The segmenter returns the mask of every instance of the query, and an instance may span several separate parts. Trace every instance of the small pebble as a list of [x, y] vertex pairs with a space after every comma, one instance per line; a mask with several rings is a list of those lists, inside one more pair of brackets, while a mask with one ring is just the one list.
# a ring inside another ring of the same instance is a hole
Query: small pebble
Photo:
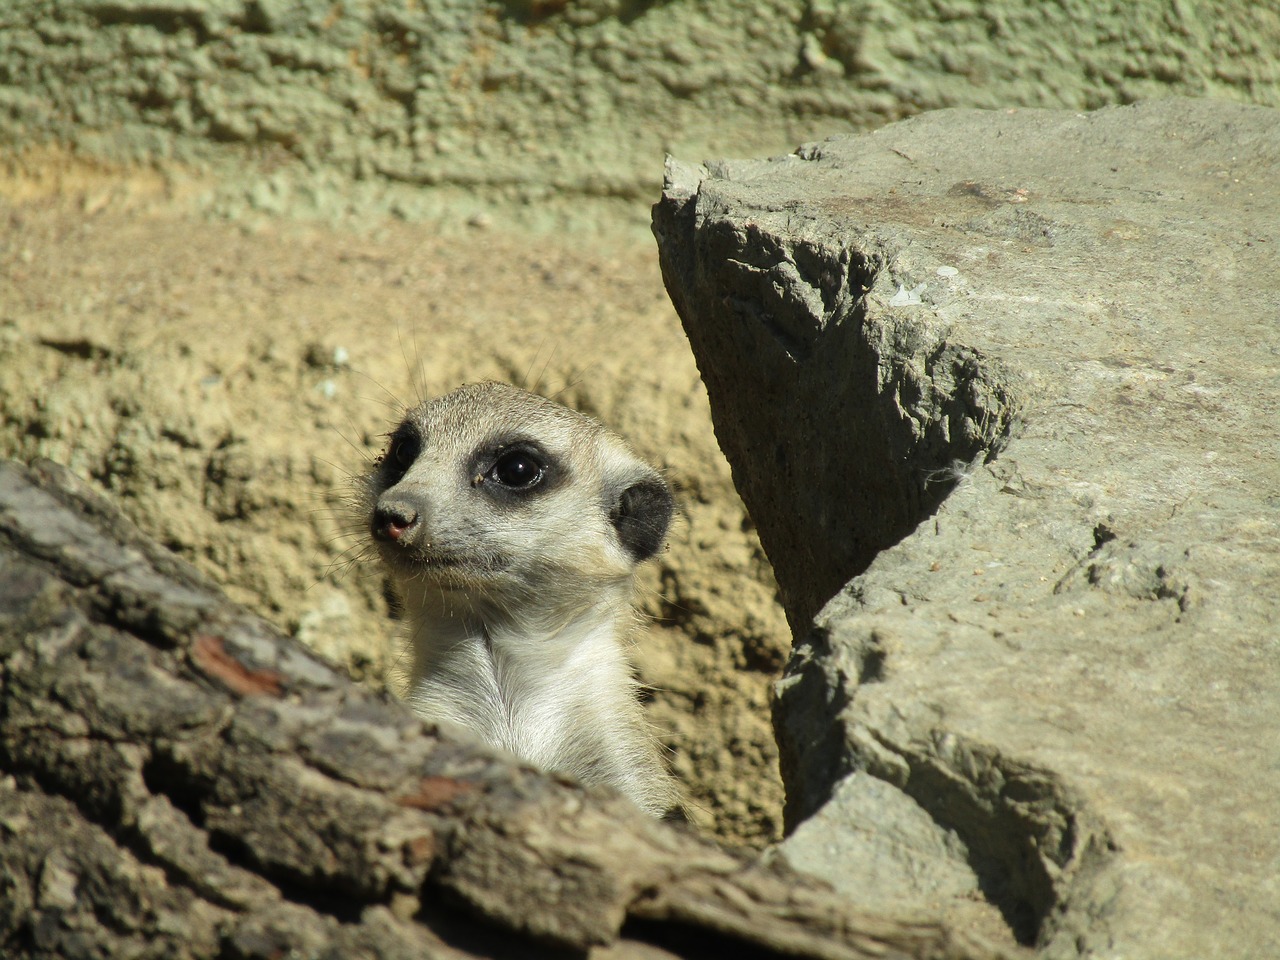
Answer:
[[887, 304], [890, 308], [918, 305], [922, 304], [921, 294], [926, 288], [926, 284], [920, 284], [908, 291], [900, 284], [897, 291]]

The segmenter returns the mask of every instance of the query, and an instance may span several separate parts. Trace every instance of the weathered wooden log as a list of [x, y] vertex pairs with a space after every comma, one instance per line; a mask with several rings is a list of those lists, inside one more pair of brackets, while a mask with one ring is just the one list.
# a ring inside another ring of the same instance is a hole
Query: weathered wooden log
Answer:
[[59, 466], [0, 464], [0, 953], [10, 957], [398, 957], [533, 956], [974, 957], [994, 954], [931, 921], [862, 914], [815, 881], [755, 864], [677, 828], [651, 821], [619, 797], [541, 774], [431, 731], [400, 705], [359, 688], [265, 622], [229, 601], [197, 572], [135, 529], [111, 505]]

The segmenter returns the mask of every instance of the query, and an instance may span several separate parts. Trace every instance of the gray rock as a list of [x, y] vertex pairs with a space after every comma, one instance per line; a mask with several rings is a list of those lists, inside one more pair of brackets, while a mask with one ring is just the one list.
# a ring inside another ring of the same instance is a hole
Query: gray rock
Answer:
[[[921, 902], [963, 895], [966, 866], [1018, 938], [1049, 957], [1280, 957], [1280, 190], [1280, 112], [1219, 102], [1170, 100], [1090, 113], [949, 111], [814, 145], [773, 161], [670, 167], [655, 222], [665, 278], [700, 362], [720, 439], [774, 566], [799, 643], [778, 691], [776, 716], [793, 836], [778, 854], [844, 888]], [[867, 777], [896, 788], [892, 801], [864, 788]], [[905, 798], [929, 816], [903, 816]]]
[[[967, 851], [953, 832], [942, 829], [923, 808], [895, 786], [859, 770], [840, 781], [830, 802], [800, 824], [781, 850], [788, 864], [797, 869], [821, 875], [863, 905], [892, 910], [901, 900], [904, 884], [916, 898], [969, 897], [979, 894], [980, 887], [977, 876], [964, 860]], [[861, 816], [865, 810], [874, 811], [874, 817]]]

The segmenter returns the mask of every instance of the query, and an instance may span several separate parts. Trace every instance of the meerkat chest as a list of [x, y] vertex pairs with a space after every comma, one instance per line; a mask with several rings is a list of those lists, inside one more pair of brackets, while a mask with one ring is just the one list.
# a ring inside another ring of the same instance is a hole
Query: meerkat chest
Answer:
[[431, 719], [461, 725], [490, 743], [540, 767], [580, 774], [603, 761], [613, 729], [634, 712], [634, 682], [614, 631], [595, 625], [576, 625], [546, 637], [505, 634], [501, 631], [475, 631], [461, 638], [442, 625], [422, 625], [430, 635], [417, 645], [421, 651], [410, 697], [419, 714]]

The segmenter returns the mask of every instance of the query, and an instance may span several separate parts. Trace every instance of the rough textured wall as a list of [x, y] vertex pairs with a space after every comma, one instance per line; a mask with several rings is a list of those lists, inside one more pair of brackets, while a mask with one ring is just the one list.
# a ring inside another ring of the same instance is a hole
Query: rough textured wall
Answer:
[[[653, 195], [664, 150], [691, 157], [757, 153], [935, 107], [1032, 105], [1083, 108], [1173, 93], [1218, 96], [1280, 106], [1280, 64], [1267, 53], [1280, 47], [1280, 11], [1252, 0], [1218, 0], [1194, 5], [1163, 0], [1026, 0], [997, 4], [960, 0], [768, 0], [747, 5], [733, 0], [533, 0], [481, 3], [460, 0], [7, 0], [0, 12], [0, 141], [20, 144], [53, 139], [95, 157], [202, 162], [252, 149], [272, 165], [327, 174], [332, 185], [345, 179], [490, 188], [529, 202], [554, 191], [635, 199]], [[279, 207], [281, 186], [264, 180], [250, 196], [257, 207]], [[406, 191], [405, 213], [419, 201]]]

